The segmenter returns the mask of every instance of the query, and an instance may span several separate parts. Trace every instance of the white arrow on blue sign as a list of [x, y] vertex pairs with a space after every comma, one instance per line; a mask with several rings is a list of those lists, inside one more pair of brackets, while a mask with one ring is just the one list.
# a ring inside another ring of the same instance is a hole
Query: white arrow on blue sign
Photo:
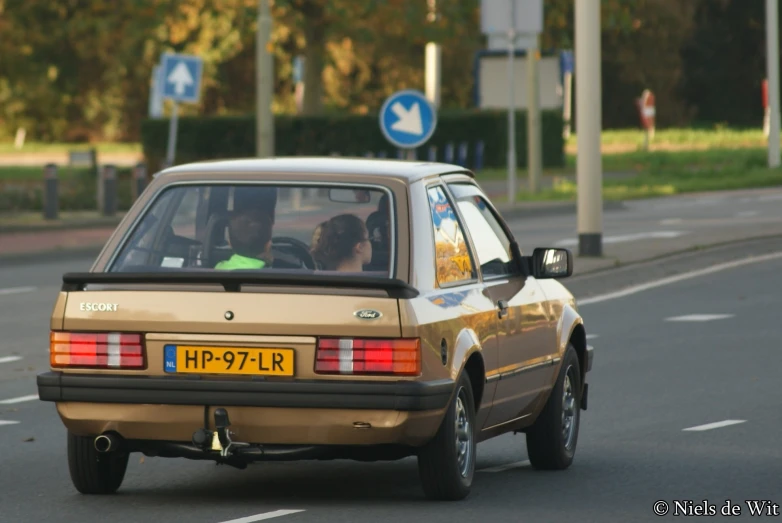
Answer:
[[197, 103], [199, 99], [202, 76], [203, 62], [201, 58], [197, 56], [165, 53], [162, 57], [162, 74], [163, 84], [162, 89], [163, 97], [177, 101]]
[[379, 117], [381, 130], [387, 140], [397, 147], [404, 149], [417, 147], [425, 143], [434, 133], [437, 123], [437, 116], [433, 105], [428, 101], [423, 93], [415, 90], [403, 90], [395, 93], [386, 100], [380, 110]]

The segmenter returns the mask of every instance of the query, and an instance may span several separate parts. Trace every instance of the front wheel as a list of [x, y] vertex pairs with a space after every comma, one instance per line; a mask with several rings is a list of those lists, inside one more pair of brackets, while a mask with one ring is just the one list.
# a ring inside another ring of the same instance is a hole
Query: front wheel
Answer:
[[78, 436], [69, 433], [67, 442], [69, 471], [74, 487], [82, 494], [114, 494], [123, 482], [129, 458], [128, 452], [117, 451], [103, 454], [96, 451], [93, 445], [94, 438]]
[[467, 375], [463, 373], [457, 385], [457, 391], [434, 438], [421, 449], [418, 455], [419, 476], [426, 496], [431, 499], [453, 501], [464, 499], [469, 494], [474, 474], [476, 450], [475, 425], [475, 406], [471, 383]]
[[535, 422], [526, 432], [527, 449], [530, 462], [533, 468], [543, 470], [559, 470], [568, 468], [574, 459], [580, 423], [581, 377], [579, 360], [573, 346], [568, 344], [558, 378], [544, 408]]

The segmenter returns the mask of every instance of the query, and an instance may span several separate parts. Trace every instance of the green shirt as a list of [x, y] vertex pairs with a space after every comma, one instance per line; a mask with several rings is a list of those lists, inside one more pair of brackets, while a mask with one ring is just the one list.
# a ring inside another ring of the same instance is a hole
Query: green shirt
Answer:
[[260, 269], [265, 267], [266, 263], [259, 259], [242, 256], [234, 253], [231, 258], [227, 260], [219, 262], [215, 267], [215, 269], [222, 270], [249, 269]]

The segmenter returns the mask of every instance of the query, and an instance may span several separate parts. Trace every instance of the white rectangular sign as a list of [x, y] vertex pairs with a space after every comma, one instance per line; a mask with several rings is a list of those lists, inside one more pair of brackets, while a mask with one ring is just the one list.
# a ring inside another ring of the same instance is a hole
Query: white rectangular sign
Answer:
[[519, 33], [537, 34], [543, 32], [544, 22], [543, 0], [481, 0], [481, 29], [484, 34], [504, 33], [510, 30], [511, 14], [511, 4], [515, 10], [515, 30]]

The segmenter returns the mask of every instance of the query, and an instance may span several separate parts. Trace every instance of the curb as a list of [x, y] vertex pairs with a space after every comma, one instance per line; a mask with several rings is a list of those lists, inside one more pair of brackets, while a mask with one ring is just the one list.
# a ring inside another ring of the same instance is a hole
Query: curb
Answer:
[[[514, 206], [507, 204], [495, 205], [502, 216], [506, 220], [532, 216], [573, 215], [577, 213], [577, 202], [566, 201], [568, 202], [519, 202]], [[603, 203], [603, 210], [608, 211], [625, 210], [627, 207], [624, 201], [618, 201], [610, 200]]]
[[[32, 252], [26, 252], [0, 255], [0, 267], [16, 266], [21, 264], [45, 261], [70, 261], [88, 257], [95, 259], [103, 248], [105, 244], [105, 243], [69, 248], [49, 249]], [[46, 259], [51, 257], [53, 259]]]
[[[514, 206], [506, 204], [500, 204], [496, 206], [503, 218], [510, 219], [533, 216], [543, 216], [577, 214], [577, 202], [565, 201], [567, 202], [519, 202]], [[0, 234], [29, 233], [57, 231], [63, 231], [109, 227], [117, 227], [121, 221], [122, 217], [88, 220], [80, 220], [67, 223], [34, 225], [0, 225]], [[627, 208], [625, 201], [604, 201], [603, 211], [623, 210]]]
[[698, 255], [698, 254], [709, 255], [721, 249], [735, 249], [745, 245], [752, 245], [761, 242], [776, 241], [782, 241], [782, 232], [762, 235], [745, 237], [740, 239], [696, 245], [689, 247], [630, 262], [619, 262], [619, 264], [606, 267], [601, 267], [574, 274], [569, 278], [560, 281], [564, 282], [578, 282], [621, 272], [647, 268], [649, 265], [665, 261], [671, 262]]
[[89, 220], [75, 220], [71, 222], [54, 224], [28, 225], [0, 225], [0, 234], [29, 233], [58, 231], [60, 230], [65, 231], [91, 229], [109, 227], [117, 227], [122, 219], [122, 217], [114, 217], [110, 218]]

